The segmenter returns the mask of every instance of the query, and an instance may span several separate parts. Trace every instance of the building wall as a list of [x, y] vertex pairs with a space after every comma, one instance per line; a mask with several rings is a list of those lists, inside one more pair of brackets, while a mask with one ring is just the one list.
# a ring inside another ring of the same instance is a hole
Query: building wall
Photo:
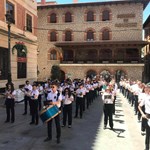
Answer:
[[[47, 54], [48, 50], [54, 47], [55, 48], [53, 42], [48, 41], [48, 31], [51, 29], [56, 29], [57, 32], [58, 30], [58, 39], [57, 43], [63, 41], [63, 31], [67, 29], [72, 29], [70, 30], [75, 31], [77, 32], [73, 32], [73, 36], [74, 42], [84, 42], [85, 40], [84, 35], [85, 37], [85, 31], [90, 28], [94, 28], [96, 35], [96, 41], [100, 41], [100, 30], [106, 27], [109, 28], [112, 32], [112, 41], [129, 41], [142, 40], [142, 23], [143, 5], [140, 3], [135, 4], [133, 3], [131, 4], [126, 4], [110, 5], [90, 6], [72, 7], [66, 8], [68, 7], [52, 8], [38, 9], [38, 28], [42, 28], [38, 30], [38, 32], [39, 52], [38, 59], [38, 68], [40, 73], [38, 77], [39, 80], [41, 80], [49, 77], [50, 75], [51, 66], [56, 63], [57, 64], [59, 64], [59, 60], [55, 61], [47, 61]], [[101, 16], [100, 15], [101, 11], [106, 8], [107, 8], [111, 10], [112, 14], [112, 20], [110, 21], [100, 21]], [[85, 13], [87, 10], [91, 10], [95, 11], [96, 21], [92, 22], [88, 22], [84, 21]], [[50, 12], [56, 12], [58, 16], [58, 23], [47, 23], [47, 17]], [[68, 11], [69, 11], [73, 13], [73, 18], [74, 18], [72, 23], [65, 23], [63, 22], [64, 14]], [[67, 72], [69, 67], [70, 68], [70, 72], [76, 76], [79, 72], [82, 74], [81, 77], [86, 76], [83, 73], [81, 68], [75, 69], [76, 67], [72, 69], [71, 67], [67, 66]], [[117, 16], [124, 14], [135, 14], [135, 17], [126, 19], [127, 18], [118, 18]], [[127, 22], [130, 23], [136, 23], [135, 27], [119, 27], [118, 23], [122, 25]], [[139, 71], [139, 75], [136, 77], [141, 78], [141, 71]], [[90, 67], [86, 67], [87, 70], [91, 68], [91, 65]], [[62, 69], [66, 69], [65, 68], [60, 65]], [[130, 72], [126, 73], [131, 75], [131, 73]], [[74, 70], [74, 73], [72, 73], [72, 70]], [[42, 71], [43, 68], [47, 68], [43, 70]]]
[[[15, 24], [11, 24], [11, 49], [16, 43], [17, 42], [21, 41], [24, 42], [27, 48], [27, 78], [23, 78], [19, 79], [17, 77], [17, 50], [13, 55], [11, 50], [11, 65], [12, 81], [14, 84], [16, 89], [17, 88], [21, 85], [24, 84], [27, 79], [31, 81], [31, 82], [37, 80], [37, 38], [36, 33], [38, 32], [34, 29], [32, 33], [25, 30], [26, 22], [26, 13], [28, 13], [34, 18], [32, 22], [34, 28], [37, 26], [37, 6], [36, 1], [32, 0], [7, 0], [16, 6], [15, 7]], [[6, 11], [5, 7], [6, 3], [6, 0], [1, 0], [0, 3], [0, 7], [2, 7], [0, 15], [0, 47], [3, 47], [8, 48], [8, 33], [7, 35], [8, 30], [5, 18]], [[0, 80], [0, 88], [5, 87], [5, 85], [7, 82], [7, 80]]]
[[93, 65], [87, 64], [68, 64], [70, 65], [64, 64], [60, 64], [61, 69], [65, 72], [66, 76], [66, 78], [69, 77], [73, 78], [71, 79], [78, 78], [84, 78], [89, 70], [92, 70], [96, 72], [99, 76], [101, 72], [105, 70], [109, 71], [111, 75], [115, 75], [117, 70], [120, 70], [124, 72], [126, 76], [124, 76], [132, 79], [135, 80], [139, 79], [137, 80], [142, 80], [143, 64], [138, 65], [124, 64], [110, 64], [112, 65], [107, 64], [103, 65], [104, 64], [91, 64]]

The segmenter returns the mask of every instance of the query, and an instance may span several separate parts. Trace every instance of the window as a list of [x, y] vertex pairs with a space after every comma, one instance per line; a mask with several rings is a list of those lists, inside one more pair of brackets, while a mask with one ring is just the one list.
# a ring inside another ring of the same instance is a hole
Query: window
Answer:
[[31, 17], [28, 13], [26, 16], [26, 30], [30, 32], [32, 32], [32, 15]]
[[15, 14], [14, 5], [11, 3], [7, 1], [6, 2], [6, 14], [10, 14], [11, 16], [11, 20], [6, 20], [9, 21], [11, 21], [9, 22], [15, 23]]
[[56, 50], [52, 50], [48, 52], [48, 60], [57, 60], [57, 54]]
[[50, 41], [53, 41], [51, 42], [56, 41], [57, 41], [57, 33], [54, 31], [53, 30], [50, 34]]
[[57, 21], [57, 17], [55, 13], [52, 13], [50, 16], [50, 23], [56, 23]]
[[68, 11], [65, 15], [65, 22], [72, 22], [72, 14], [69, 12]]
[[105, 21], [110, 20], [110, 11], [108, 10], [104, 10], [102, 13], [102, 21]]
[[94, 32], [92, 30], [88, 30], [90, 31], [87, 31], [87, 41], [91, 41], [94, 40]]
[[107, 29], [106, 29], [102, 31], [102, 40], [110, 40], [110, 33], [109, 35], [110, 31]]
[[92, 11], [88, 11], [87, 14], [87, 21], [94, 21], [94, 12]]
[[4, 80], [7, 79], [8, 73], [8, 49], [1, 47], [0, 48], [0, 80]]
[[27, 74], [27, 64], [26, 57], [26, 53], [22, 52], [22, 50], [17, 50], [17, 58], [18, 56], [17, 63], [17, 77], [18, 79], [22, 78], [26, 78]]
[[65, 34], [65, 41], [72, 41], [72, 32], [70, 31], [66, 31]]

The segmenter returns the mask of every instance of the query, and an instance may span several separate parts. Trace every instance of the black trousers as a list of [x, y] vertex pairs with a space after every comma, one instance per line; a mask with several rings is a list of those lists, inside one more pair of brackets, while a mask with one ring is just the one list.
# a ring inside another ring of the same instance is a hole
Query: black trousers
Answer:
[[47, 129], [48, 133], [48, 137], [51, 138], [52, 138], [52, 121], [55, 120], [56, 130], [56, 135], [57, 133], [56, 138], [60, 138], [61, 134], [60, 120], [60, 116], [58, 114], [56, 117], [51, 120], [47, 123], [47, 127], [48, 131]]
[[146, 150], [149, 150], [150, 140], [150, 126], [149, 128], [148, 123], [146, 123], [146, 133], [145, 142], [145, 146]]
[[68, 125], [72, 125], [72, 104], [67, 104], [69, 105], [64, 105], [63, 110], [63, 124], [65, 127], [67, 119], [68, 116]]
[[38, 97], [39, 110], [40, 111], [42, 107], [42, 101], [41, 103], [42, 95], [40, 93]]
[[134, 100], [135, 100], [134, 104], [135, 114], [139, 113], [138, 112], [138, 96], [136, 95], [134, 95]]
[[82, 118], [83, 112], [83, 98], [79, 97], [77, 97], [76, 100], [76, 110], [75, 117], [78, 117], [78, 111], [80, 107], [80, 118]]
[[104, 104], [104, 125], [107, 126], [108, 120], [109, 117], [109, 125], [112, 129], [113, 127], [113, 104]]
[[88, 110], [89, 107], [90, 95], [89, 93], [90, 92], [86, 93], [86, 106]]
[[113, 114], [115, 114], [115, 106], [116, 96], [114, 96], [113, 109]]
[[31, 122], [38, 124], [39, 117], [38, 114], [38, 100], [31, 100], [31, 115], [32, 117]]
[[83, 111], [85, 111], [85, 104], [86, 96], [84, 94], [83, 99]]
[[[28, 102], [29, 104], [29, 108], [31, 104], [31, 98], [29, 96], [25, 96], [24, 99], [24, 113], [27, 113]], [[31, 112], [31, 107], [30, 109], [30, 114]]]
[[15, 109], [14, 108], [15, 104], [15, 100], [13, 99], [11, 99], [7, 98], [5, 102], [6, 106], [6, 115], [7, 113], [6, 121], [10, 121], [10, 114], [11, 116], [11, 121], [14, 122], [15, 120]]

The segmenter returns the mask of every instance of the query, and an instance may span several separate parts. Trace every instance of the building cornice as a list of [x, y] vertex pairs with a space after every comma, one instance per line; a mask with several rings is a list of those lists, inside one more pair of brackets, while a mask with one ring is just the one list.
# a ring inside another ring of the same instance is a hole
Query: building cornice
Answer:
[[53, 45], [60, 47], [76, 46], [101, 46], [105, 47], [106, 45], [109, 46], [107, 45], [111, 46], [109, 45], [114, 46], [123, 45], [127, 46], [132, 45], [130, 46], [135, 45], [137, 45], [143, 47], [147, 45], [148, 44], [150, 44], [148, 41], [93, 41], [77, 42], [69, 42], [65, 41], [67, 42], [57, 42]]
[[118, 0], [120, 1], [114, 0], [116, 1], [112, 1], [98, 2], [93, 2], [83, 3], [79, 3], [63, 4], [59, 4], [47, 5], [43, 5], [37, 6], [38, 9], [53, 8], [63, 8], [68, 7], [66, 8], [71, 7], [78, 7], [89, 6], [93, 6], [106, 5], [110, 5], [125, 4], [138, 3], [142, 3], [144, 7], [144, 9], [145, 9], [149, 2], [149, 0]]

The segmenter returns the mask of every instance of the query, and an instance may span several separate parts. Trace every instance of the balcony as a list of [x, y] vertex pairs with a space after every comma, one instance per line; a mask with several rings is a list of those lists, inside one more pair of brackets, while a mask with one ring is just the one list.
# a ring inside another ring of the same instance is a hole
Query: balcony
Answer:
[[127, 58], [122, 60], [118, 59], [119, 60], [107, 59], [102, 60], [100, 59], [101, 60], [96, 60], [96, 59], [92, 61], [93, 60], [74, 60], [64, 61], [64, 60], [61, 62], [59, 63], [64, 64], [140, 64], [144, 63], [143, 59], [139, 59], [137, 58], [135, 59]]

